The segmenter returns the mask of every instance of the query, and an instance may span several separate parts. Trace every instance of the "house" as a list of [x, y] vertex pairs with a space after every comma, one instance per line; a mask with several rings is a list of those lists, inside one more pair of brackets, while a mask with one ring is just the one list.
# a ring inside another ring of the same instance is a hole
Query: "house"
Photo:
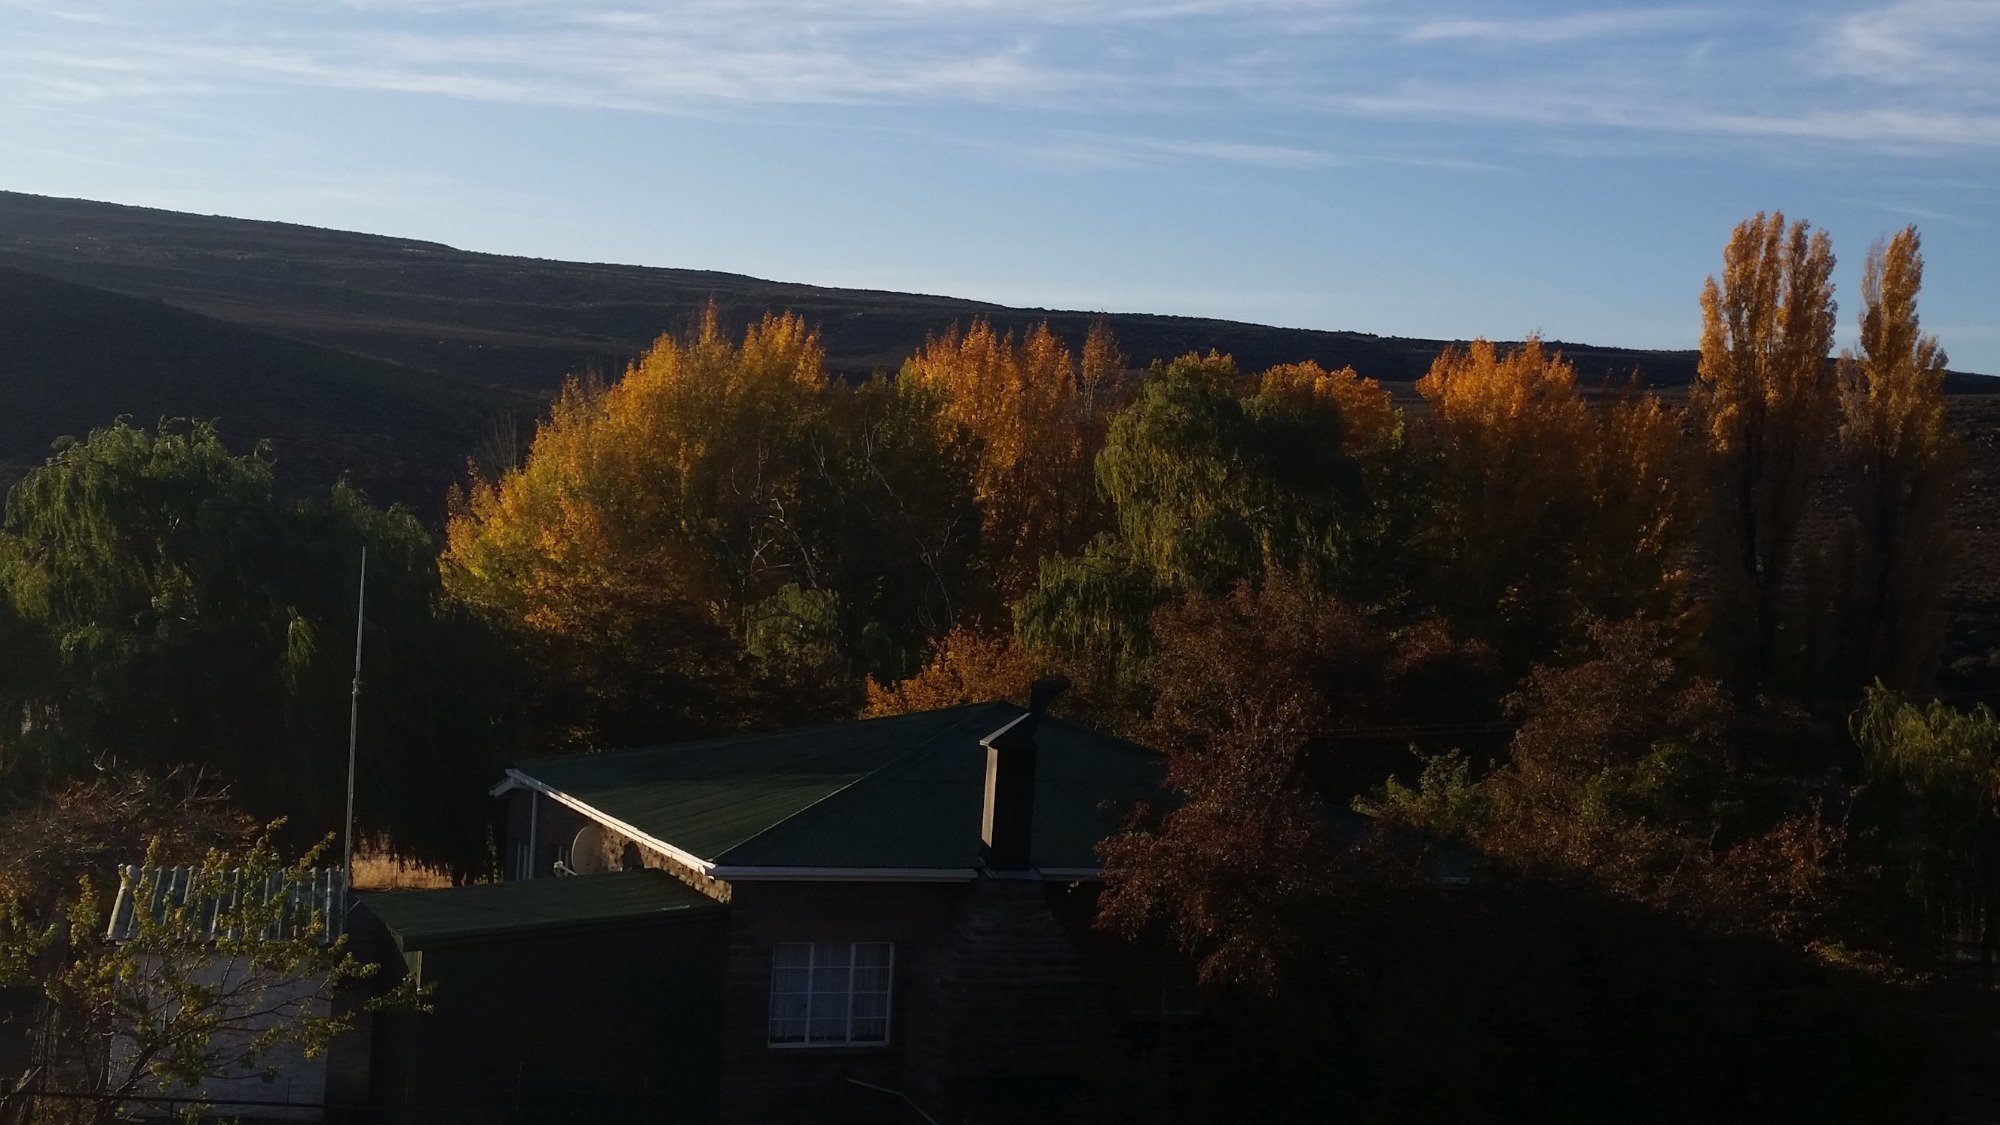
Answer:
[[739, 1125], [816, 1121], [1022, 1121], [1058, 1119], [1094, 1024], [1119, 1007], [1090, 951], [1099, 843], [1117, 830], [1132, 804], [1161, 798], [1164, 761], [1150, 749], [1041, 713], [1048, 693], [1041, 684], [1029, 709], [1001, 701], [810, 728], [527, 763], [511, 769], [493, 792], [507, 801], [506, 884], [369, 896], [362, 903], [380, 922], [387, 957], [434, 986], [434, 1014], [377, 1018], [372, 1086], [393, 1119], [418, 1120], [447, 1098], [470, 1097], [457, 1108], [497, 1120], [554, 1120], [587, 1102], [590, 1120], [722, 1121]]

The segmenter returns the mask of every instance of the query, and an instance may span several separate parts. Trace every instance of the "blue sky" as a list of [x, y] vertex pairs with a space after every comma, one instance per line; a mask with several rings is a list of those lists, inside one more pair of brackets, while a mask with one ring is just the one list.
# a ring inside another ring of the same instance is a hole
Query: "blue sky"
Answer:
[[1843, 340], [1851, 340], [1862, 258], [1873, 240], [1914, 221], [1926, 238], [1925, 320], [1962, 370], [2000, 370], [2000, 0], [1899, 0], [1691, 5], [1239, 0], [392, 0], [0, 0], [0, 188], [431, 238], [470, 249], [732, 271], [785, 280], [946, 293], [1022, 305], [1182, 313], [1400, 335], [1546, 337], [1633, 346], [1692, 347], [1698, 335], [1697, 293], [1734, 221], [1774, 206], [1831, 232], [1839, 258]]

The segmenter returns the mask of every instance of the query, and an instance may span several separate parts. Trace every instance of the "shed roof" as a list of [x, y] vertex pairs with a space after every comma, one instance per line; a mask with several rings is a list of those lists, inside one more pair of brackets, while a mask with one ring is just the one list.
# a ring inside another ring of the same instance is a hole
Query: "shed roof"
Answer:
[[[809, 728], [526, 763], [509, 772], [512, 782], [551, 792], [718, 868], [828, 868], [968, 871], [979, 866], [985, 759], [981, 739], [1024, 714], [1023, 708], [1003, 701]], [[1037, 729], [1038, 758], [1031, 861], [1044, 869], [1095, 869], [1095, 845], [1117, 829], [1124, 810], [1136, 801], [1163, 798], [1164, 761], [1157, 753], [1116, 737], [1059, 719], [1046, 718]]]
[[721, 904], [662, 871], [646, 869], [557, 878], [546, 878], [438, 889], [388, 892], [366, 895], [359, 901], [380, 919], [405, 951], [557, 928], [625, 921], [668, 920], [723, 908]]

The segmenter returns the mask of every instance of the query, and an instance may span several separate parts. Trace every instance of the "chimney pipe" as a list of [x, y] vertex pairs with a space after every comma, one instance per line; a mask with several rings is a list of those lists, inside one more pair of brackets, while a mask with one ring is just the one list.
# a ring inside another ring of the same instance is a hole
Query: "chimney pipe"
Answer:
[[1070, 685], [1068, 680], [1058, 677], [1037, 680], [1030, 688], [1028, 712], [980, 740], [987, 751], [982, 829], [987, 869], [995, 871], [1023, 871], [1029, 868], [1037, 761], [1036, 730], [1048, 705]]

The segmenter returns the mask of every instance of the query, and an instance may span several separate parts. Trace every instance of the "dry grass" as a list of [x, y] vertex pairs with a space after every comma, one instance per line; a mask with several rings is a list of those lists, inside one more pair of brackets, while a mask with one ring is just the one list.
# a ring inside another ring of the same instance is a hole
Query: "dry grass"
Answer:
[[441, 888], [451, 886], [449, 874], [443, 869], [405, 860], [386, 847], [372, 845], [358, 849], [354, 859], [351, 886], [356, 891], [376, 891]]

